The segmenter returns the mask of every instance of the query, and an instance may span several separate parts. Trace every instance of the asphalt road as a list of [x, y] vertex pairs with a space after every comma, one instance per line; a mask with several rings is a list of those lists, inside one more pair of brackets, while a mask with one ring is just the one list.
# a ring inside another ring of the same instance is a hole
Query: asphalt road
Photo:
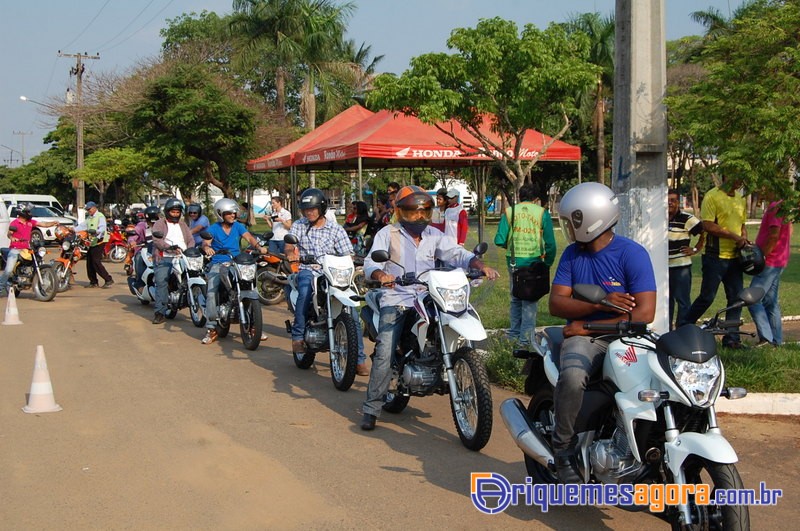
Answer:
[[[446, 397], [415, 398], [401, 415], [383, 415], [375, 432], [365, 434], [357, 427], [367, 379], [361, 377], [347, 394], [334, 390], [324, 359], [306, 372], [294, 367], [282, 322], [288, 317], [285, 307], [264, 310], [268, 341], [253, 353], [243, 349], [237, 332], [209, 347], [199, 344], [204, 331], [193, 326], [185, 311], [167, 325], [151, 326], [152, 309], [139, 304], [127, 291], [120, 266], [109, 266], [118, 284], [109, 290], [85, 289], [85, 267], [79, 263], [78, 286], [49, 303], [38, 303], [25, 291], [17, 300], [22, 326], [0, 326], [0, 529], [246, 529], [305, 528], [443, 529], [667, 529], [666, 524], [648, 513], [631, 513], [612, 507], [552, 508], [547, 514], [530, 507], [512, 507], [494, 516], [480, 514], [470, 502], [470, 472], [494, 471], [514, 482], [524, 482], [525, 472], [521, 452], [517, 450], [496, 412], [493, 437], [480, 454], [463, 449], [456, 434]], [[792, 419], [721, 416], [721, 426], [740, 456], [739, 469], [746, 485], [786, 489], [777, 507], [751, 508], [753, 529], [778, 528], [797, 518], [799, 421]], [[37, 346], [43, 344], [56, 400], [64, 409], [56, 414], [23, 414]], [[511, 393], [494, 388], [495, 409]]]

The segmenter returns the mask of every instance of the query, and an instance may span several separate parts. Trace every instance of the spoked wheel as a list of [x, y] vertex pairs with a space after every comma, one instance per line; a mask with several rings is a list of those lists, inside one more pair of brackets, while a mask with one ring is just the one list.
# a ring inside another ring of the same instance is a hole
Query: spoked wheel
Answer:
[[195, 285], [191, 287], [192, 297], [194, 301], [194, 304], [189, 303], [189, 311], [192, 322], [196, 327], [203, 327], [207, 320], [204, 312], [204, 308], [206, 293], [206, 285]]
[[39, 271], [41, 275], [41, 281], [38, 275], [34, 275], [32, 287], [35, 299], [44, 302], [51, 301], [57, 295], [58, 283], [57, 278], [53, 268], [49, 267], [42, 267]]
[[[536, 390], [527, 408], [527, 414], [532, 423], [540, 432], [552, 449], [551, 438], [555, 422], [553, 390], [549, 385], [543, 385]], [[524, 455], [525, 466], [528, 474], [534, 481], [534, 483], [556, 483], [557, 479], [553, 471], [539, 463], [531, 457]]]
[[358, 355], [358, 343], [356, 322], [345, 307], [334, 322], [334, 343], [330, 350], [330, 363], [331, 375], [335, 388], [341, 391], [347, 391], [351, 386], [355, 378]]
[[262, 315], [260, 303], [253, 299], [244, 299], [242, 303], [245, 315], [240, 320], [240, 329], [242, 341], [246, 349], [251, 350], [256, 350], [260, 344], [263, 327], [262, 320]]
[[[749, 511], [748, 505], [695, 505], [694, 500], [694, 495], [689, 495], [690, 510], [693, 520], [691, 525], [681, 524], [678, 511], [674, 510], [671, 516], [671, 525], [673, 530], [744, 530], [750, 530]], [[733, 489], [741, 490], [745, 488], [734, 464], [721, 464], [693, 455], [684, 462], [684, 470], [687, 483], [698, 485], [703, 484], [711, 486], [710, 500], [715, 500], [715, 491]]]
[[274, 281], [269, 277], [269, 273], [275, 273], [267, 269], [263, 269], [257, 272], [256, 281], [256, 287], [259, 297], [260, 302], [265, 305], [274, 305], [283, 301], [284, 297], [284, 286]]
[[54, 266], [54, 272], [56, 277], [57, 285], [57, 292], [61, 293], [69, 290], [71, 286], [72, 274], [71, 268], [67, 269], [63, 263], [57, 262]]
[[410, 396], [403, 395], [398, 392], [397, 387], [398, 376], [396, 367], [393, 367], [393, 373], [392, 384], [390, 384], [389, 392], [384, 397], [384, 403], [382, 407], [383, 410], [390, 413], [400, 413], [405, 409], [410, 399]]
[[475, 351], [468, 347], [463, 347], [453, 354], [453, 373], [457, 390], [457, 396], [451, 396], [451, 409], [456, 428], [463, 445], [470, 450], [477, 451], [483, 448], [488, 442], [491, 435], [492, 425], [492, 399], [490, 386], [486, 369]]
[[125, 259], [127, 255], [128, 251], [127, 246], [122, 244], [113, 244], [109, 252], [109, 258], [112, 263], [122, 263]]

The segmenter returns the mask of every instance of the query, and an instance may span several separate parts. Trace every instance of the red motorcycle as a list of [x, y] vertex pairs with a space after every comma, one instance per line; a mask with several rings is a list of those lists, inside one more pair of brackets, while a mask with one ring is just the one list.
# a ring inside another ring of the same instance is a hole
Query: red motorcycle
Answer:
[[121, 222], [115, 221], [109, 233], [109, 239], [104, 246], [104, 258], [108, 258], [112, 263], [123, 263], [128, 255], [129, 249], [126, 234], [122, 227]]

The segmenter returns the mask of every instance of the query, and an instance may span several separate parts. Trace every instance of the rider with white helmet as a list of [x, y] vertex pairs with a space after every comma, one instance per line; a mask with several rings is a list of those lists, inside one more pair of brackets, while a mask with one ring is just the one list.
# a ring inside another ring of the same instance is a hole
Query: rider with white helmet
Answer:
[[632, 311], [633, 321], [650, 323], [654, 320], [656, 299], [656, 284], [652, 265], [647, 251], [638, 243], [614, 233], [613, 229], [620, 217], [619, 200], [612, 190], [600, 183], [589, 182], [577, 185], [568, 191], [561, 200], [559, 210], [560, 223], [566, 238], [571, 244], [564, 251], [555, 274], [549, 301], [549, 310], [551, 315], [568, 319], [563, 331], [565, 339], [561, 347], [559, 379], [554, 394], [555, 424], [552, 440], [558, 478], [561, 483], [580, 483], [581, 479], [577, 472], [575, 423], [583, 400], [584, 391], [591, 375], [601, 369], [609, 341], [589, 336], [593, 333], [583, 328], [585, 322], [611, 323], [627, 319], [627, 315], [606, 307], [572, 298], [573, 286], [577, 284], [600, 285], [608, 294], [606, 301]]

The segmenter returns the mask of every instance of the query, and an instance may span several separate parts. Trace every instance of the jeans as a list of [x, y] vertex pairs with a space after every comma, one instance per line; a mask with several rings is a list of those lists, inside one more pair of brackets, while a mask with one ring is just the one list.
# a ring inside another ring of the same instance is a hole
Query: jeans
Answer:
[[[512, 293], [510, 305], [510, 329], [508, 335], [509, 340], [517, 341], [523, 347], [530, 345], [532, 336], [535, 331], [538, 306], [538, 301], [528, 301], [516, 298]], [[513, 292], [513, 269], [509, 267], [510, 294]]]
[[13, 272], [17, 262], [21, 249], [8, 249], [6, 254], [4, 253], [6, 261], [5, 269], [0, 275], [0, 291], [7, 291], [8, 284], [8, 280]]
[[135, 255], [134, 259], [135, 279], [134, 283], [134, 287], [141, 288], [145, 286], [145, 284], [142, 279], [147, 267], [145, 263], [141, 251]]
[[207, 292], [204, 311], [207, 319], [206, 324], [206, 329], [214, 329], [218, 317], [217, 298], [217, 294], [220, 284], [220, 268], [225, 263], [213, 263], [206, 272]]
[[[700, 293], [691, 306], [684, 320], [676, 322], [676, 328], [686, 323], [694, 324], [714, 302], [720, 283], [724, 286], [727, 302], [726, 306], [732, 305], [737, 299], [738, 294], [743, 288], [743, 273], [741, 267], [736, 259], [723, 259], [703, 254], [702, 259], [702, 281]], [[722, 339], [723, 345], [740, 344], [740, 336], [738, 332], [738, 327], [731, 327]], [[726, 320], [737, 321], [741, 318], [741, 307], [726, 312]]]
[[154, 303], [154, 312], [165, 315], [167, 310], [167, 302], [169, 295], [169, 289], [168, 285], [170, 276], [172, 272], [172, 266], [174, 258], [170, 257], [164, 257], [155, 265], [154, 275], [154, 279], [156, 290], [156, 297]]
[[[691, 304], [690, 294], [692, 282], [692, 265], [669, 268], [669, 318], [670, 330], [673, 330], [673, 323], [681, 323], [685, 322], [687, 313]], [[675, 316], [675, 307], [677, 304], [677, 316]], [[673, 322], [673, 316], [677, 317]]]
[[285, 242], [281, 240], [268, 240], [268, 250], [272, 255], [277, 253], [284, 254], [285, 252]]
[[[297, 287], [298, 295], [291, 332], [292, 340], [304, 340], [306, 325], [306, 318], [313, 293], [313, 284], [315, 280], [315, 275], [313, 271], [306, 269], [297, 273]], [[358, 356], [357, 363], [360, 364], [366, 362], [366, 357], [364, 353], [363, 336], [360, 320], [357, 312], [351, 312], [356, 325], [358, 349]], [[342, 311], [350, 311], [349, 306]]]
[[401, 307], [389, 306], [380, 308], [379, 327], [367, 391], [367, 397], [362, 407], [362, 412], [376, 416], [380, 416], [385, 396], [388, 392], [392, 377], [391, 363], [406, 317], [415, 310]]
[[595, 339], [592, 343], [592, 338], [587, 336], [573, 336], [565, 339], [561, 347], [559, 376], [554, 395], [555, 424], [552, 436], [552, 447], [555, 455], [568, 455], [574, 451], [577, 440], [575, 432], [575, 424], [581, 408], [585, 390], [591, 376], [601, 370], [609, 341]]
[[761, 273], [753, 278], [750, 287], [762, 287], [766, 293], [760, 303], [749, 306], [749, 311], [757, 329], [759, 339], [777, 345], [783, 344], [781, 310], [778, 301], [778, 295], [780, 280], [784, 268], [767, 266]]

